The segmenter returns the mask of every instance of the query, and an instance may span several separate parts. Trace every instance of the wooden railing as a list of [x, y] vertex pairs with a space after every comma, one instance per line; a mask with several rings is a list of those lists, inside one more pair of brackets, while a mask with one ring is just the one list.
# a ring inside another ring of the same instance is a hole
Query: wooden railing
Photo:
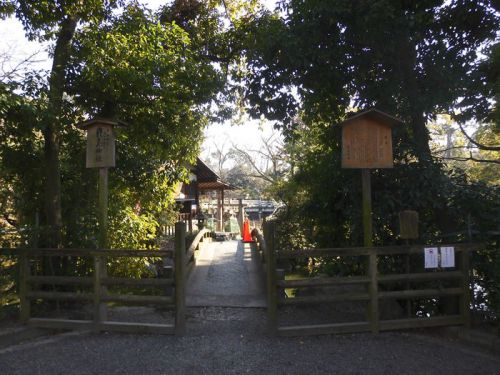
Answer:
[[[88, 328], [97, 331], [118, 331], [144, 333], [177, 334], [183, 334], [185, 330], [185, 290], [186, 268], [186, 247], [185, 243], [186, 229], [185, 223], [178, 222], [176, 226], [175, 241], [175, 250], [162, 250], [56, 249], [29, 249], [25, 248], [13, 249], [0, 248], [0, 254], [18, 257], [19, 272], [20, 276], [19, 281], [20, 316], [22, 321], [32, 326], [45, 328], [68, 329]], [[153, 278], [139, 279], [107, 276], [106, 258], [141, 258], [148, 257], [173, 259], [173, 273], [165, 278]], [[110, 302], [140, 304], [153, 304], [159, 307], [171, 306], [174, 310], [174, 324], [154, 324], [107, 321], [106, 304]], [[76, 320], [44, 318], [36, 318], [32, 316], [31, 305], [32, 300], [85, 301], [92, 304], [93, 314], [93, 320]], [[91, 276], [62, 276], [32, 275], [30, 262], [38, 257], [64, 257], [91, 258], [93, 264]], [[110, 286], [121, 286], [142, 287], [146, 286], [163, 287], [173, 287], [174, 293], [170, 295], [141, 295], [110, 293], [106, 289]], [[92, 287], [92, 291], [78, 292], [35, 290], [32, 285], [69, 285], [85, 287]]]
[[186, 251], [186, 257], [185, 255], [187, 269], [186, 273], [189, 274], [196, 264], [196, 260], [197, 254], [201, 247], [203, 242], [211, 241], [213, 234], [211, 230], [207, 229], [203, 229], [198, 232], [190, 245]]
[[[264, 238], [258, 240], [263, 251], [266, 264], [268, 303], [268, 319], [270, 330], [279, 335], [326, 334], [370, 331], [376, 333], [382, 330], [389, 330], [448, 325], [470, 325], [470, 310], [471, 298], [469, 252], [482, 249], [481, 244], [456, 244], [439, 246], [453, 246], [458, 256], [456, 269], [441, 269], [410, 273], [409, 267], [396, 274], [381, 274], [379, 264], [388, 257], [401, 256], [407, 257], [424, 252], [424, 246], [410, 246], [334, 248], [320, 249], [306, 249], [298, 251], [286, 251], [275, 249], [275, 222], [266, 222], [264, 228]], [[292, 326], [280, 326], [279, 321], [279, 306], [288, 305], [307, 305], [341, 301], [359, 301], [367, 303], [367, 321], [343, 323], [320, 324], [314, 325], [304, 321], [304, 324]], [[364, 257], [367, 262], [367, 271], [365, 275], [342, 277], [305, 278], [297, 280], [285, 280], [284, 271], [276, 264], [286, 259], [323, 258], [340, 258], [353, 256]], [[459, 298], [459, 312], [441, 316], [417, 317], [413, 314], [402, 319], [381, 320], [378, 302], [388, 299], [406, 301], [414, 299], [432, 299], [442, 297]], [[321, 295], [287, 298], [284, 292], [285, 288], [314, 288], [341, 285], [362, 285], [361, 291], [354, 292], [344, 291], [324, 293]], [[403, 290], [391, 290], [390, 286], [398, 282], [407, 285]], [[413, 287], [418, 283], [431, 283], [436, 282], [438, 287]], [[456, 285], [443, 287], [440, 283], [454, 281]]]

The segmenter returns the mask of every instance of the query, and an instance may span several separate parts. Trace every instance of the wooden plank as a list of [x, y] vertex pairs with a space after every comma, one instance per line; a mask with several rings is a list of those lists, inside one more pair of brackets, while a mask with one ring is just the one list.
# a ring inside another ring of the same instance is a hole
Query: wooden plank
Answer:
[[463, 325], [463, 318], [459, 315], [450, 315], [450, 316], [422, 318], [399, 319], [397, 320], [383, 320], [379, 322], [380, 330], [388, 330], [407, 329], [414, 328], [433, 327], [440, 326], [459, 325]]
[[8, 248], [0, 248], [0, 254], [5, 255], [17, 255], [25, 253], [29, 256], [72, 256], [83, 257], [98, 256], [121, 257], [173, 257], [173, 250], [148, 250], [126, 249], [85, 249], [77, 248], [73, 249], [35, 248], [20, 248], [16, 249]]
[[174, 300], [170, 297], [162, 296], [140, 295], [130, 295], [109, 294], [101, 296], [101, 301], [106, 302], [119, 302], [123, 303], [144, 304], [173, 304]]
[[[139, 323], [125, 322], [103, 321], [98, 325], [97, 330], [102, 331], [124, 332], [129, 333], [152, 334], [174, 334], [174, 325], [170, 324], [157, 324]], [[33, 318], [28, 321], [29, 326], [36, 327], [54, 329], [70, 329], [77, 330], [94, 328], [94, 324], [92, 321], [84, 320], [51, 319], [40, 318]]]
[[58, 319], [36, 318], [32, 318], [28, 321], [28, 325], [33, 327], [55, 329], [76, 329], [74, 330], [83, 329], [92, 329], [94, 325], [93, 321], [87, 320], [80, 320]]
[[312, 287], [318, 286], [341, 285], [362, 284], [366, 284], [370, 282], [370, 278], [363, 276], [355, 276], [351, 277], [331, 277], [319, 278], [321, 277], [299, 279], [295, 280], [278, 280], [278, 286], [284, 288], [289, 288]]
[[317, 335], [328, 334], [340, 334], [344, 333], [367, 332], [370, 330], [370, 326], [368, 322], [352, 322], [348, 323], [324, 324], [312, 325], [290, 326], [277, 327], [277, 331], [278, 335], [283, 336]]
[[77, 301], [90, 301], [94, 300], [94, 293], [84, 293], [62, 292], [57, 292], [35, 291], [29, 291], [27, 294], [27, 298], [32, 299], [60, 300]]
[[186, 263], [185, 262], [186, 251], [185, 244], [186, 228], [185, 224], [181, 222], [177, 222], [175, 225], [175, 249], [174, 264], [175, 294], [175, 334], [180, 335], [184, 334], [185, 330], [186, 301], [185, 290], [185, 283], [186, 279], [185, 270]]
[[342, 143], [341, 162], [342, 168], [393, 168], [393, 162], [391, 125], [376, 119], [366, 118], [360, 117], [347, 122], [342, 123]]
[[278, 301], [277, 290], [276, 263], [275, 240], [275, 221], [265, 221], [266, 229], [265, 234], [266, 232], [267, 253], [265, 254], [266, 262], [266, 268], [267, 300], [268, 328], [271, 333], [275, 334], [278, 324]]
[[22, 255], [19, 260], [19, 289], [20, 311], [20, 318], [21, 322], [26, 322], [29, 320], [31, 313], [31, 304], [30, 300], [28, 296], [30, 291], [29, 285], [27, 280], [30, 278], [30, 268], [29, 261], [26, 255]]
[[103, 261], [102, 257], [97, 257], [97, 255], [94, 259], [94, 267], [93, 282], [94, 286], [93, 311], [93, 326], [95, 331], [98, 332], [100, 323], [105, 320], [106, 310], [105, 306], [102, 302], [102, 295], [107, 293], [102, 290], [101, 282], [101, 278], [106, 275], [102, 275], [103, 267]]
[[[327, 248], [309, 248], [298, 250], [280, 250], [277, 255], [277, 259], [287, 259], [301, 257], [322, 257], [345, 256], [357, 256], [368, 255], [374, 251], [377, 255], [391, 255], [414, 254], [423, 254], [424, 245], [406, 245], [404, 246], [395, 246], [373, 247], [368, 248], [362, 247]], [[484, 243], [474, 243], [472, 244], [440, 244], [439, 246], [455, 247], [455, 252], [470, 251], [475, 251], [484, 249]]]
[[101, 285], [115, 285], [138, 286], [170, 286], [174, 285], [174, 280], [171, 278], [152, 278], [136, 279], [132, 278], [110, 277], [106, 277], [101, 279]]
[[471, 298], [470, 275], [470, 257], [468, 252], [462, 252], [460, 258], [460, 271], [462, 274], [462, 294], [460, 300], [460, 312], [462, 316], [464, 323], [467, 328], [471, 328]]
[[91, 277], [55, 276], [30, 276], [27, 281], [32, 284], [43, 284], [64, 285], [93, 285], [93, 278]]
[[463, 275], [460, 271], [439, 271], [437, 272], [414, 273], [404, 274], [380, 275], [379, 274], [378, 279], [379, 283], [385, 283], [405, 281], [428, 281], [450, 279], [461, 279]]
[[378, 326], [379, 319], [378, 296], [378, 288], [377, 275], [378, 271], [377, 262], [377, 255], [373, 253], [369, 257], [369, 266], [368, 271], [370, 279], [370, 283], [368, 287], [369, 291], [370, 298], [369, 309], [369, 319], [372, 333], [379, 333], [379, 324]]
[[276, 257], [278, 259], [308, 258], [309, 257], [325, 257], [348, 256], [360, 256], [369, 255], [371, 249], [365, 248], [356, 248], [345, 248], [305, 249], [289, 251], [278, 251]]
[[299, 297], [279, 299], [278, 301], [280, 305], [290, 305], [315, 304], [329, 302], [352, 301], [369, 301], [371, 296], [367, 293], [338, 293], [340, 294], [331, 295], [315, 296]]
[[463, 288], [444, 288], [440, 289], [427, 289], [413, 290], [391, 291], [378, 292], [379, 299], [398, 299], [415, 298], [419, 298], [430, 297], [428, 298], [443, 296], [461, 295], [463, 292]]
[[175, 326], [172, 324], [158, 324], [140, 323], [105, 321], [100, 324], [100, 330], [106, 331], [119, 332], [133, 333], [140, 334], [175, 334]]

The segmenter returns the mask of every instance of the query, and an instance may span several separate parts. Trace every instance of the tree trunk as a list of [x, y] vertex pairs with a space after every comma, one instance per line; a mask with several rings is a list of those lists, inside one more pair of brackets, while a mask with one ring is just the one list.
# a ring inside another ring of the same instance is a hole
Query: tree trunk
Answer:
[[53, 63], [49, 80], [48, 107], [45, 127], [43, 132], [45, 144], [44, 151], [46, 174], [45, 189], [46, 199], [45, 204], [47, 224], [50, 230], [47, 235], [46, 242], [49, 247], [62, 247], [63, 243], [62, 238], [61, 182], [59, 156], [62, 106], [62, 102], [65, 85], [65, 77], [66, 69], [69, 58], [71, 41], [75, 32], [77, 21], [76, 17], [68, 17], [61, 21], [59, 32], [54, 51]]
[[402, 40], [400, 51], [400, 61], [402, 73], [402, 83], [404, 88], [404, 92], [408, 105], [410, 120], [411, 133], [415, 148], [415, 153], [420, 162], [428, 163], [431, 159], [431, 153], [429, 144], [430, 138], [428, 130], [426, 126], [426, 120], [424, 114], [424, 110], [420, 104], [421, 94], [418, 85], [418, 81], [417, 74], [415, 70], [417, 63], [417, 52], [415, 44], [407, 33]]

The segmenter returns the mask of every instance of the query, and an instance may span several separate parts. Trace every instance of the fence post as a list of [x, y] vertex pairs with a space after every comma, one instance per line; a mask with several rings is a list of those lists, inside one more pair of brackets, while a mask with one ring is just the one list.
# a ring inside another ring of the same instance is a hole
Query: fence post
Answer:
[[175, 334], [180, 335], [184, 334], [185, 330], [185, 271], [186, 263], [185, 265], [186, 249], [185, 243], [186, 231], [186, 225], [182, 222], [177, 222], [175, 225], [175, 250], [174, 265], [175, 269], [174, 273], [175, 281]]
[[94, 331], [99, 332], [102, 321], [105, 320], [106, 310], [106, 306], [104, 306], [101, 300], [102, 292], [101, 279], [103, 275], [103, 270], [105, 266], [103, 263], [103, 258], [99, 256], [94, 256], [94, 273], [93, 277], [94, 291], [94, 298], [93, 302], [94, 306]]
[[267, 299], [268, 323], [269, 331], [274, 334], [277, 330], [277, 284], [275, 242], [275, 221], [266, 221], [266, 237], [265, 237], [267, 253], [265, 257], [266, 261], [267, 285]]
[[372, 333], [379, 333], [379, 320], [378, 297], [378, 286], [377, 273], [378, 269], [377, 264], [377, 255], [374, 249], [371, 247], [369, 257], [369, 267], [368, 271], [370, 280], [369, 291], [370, 298], [369, 315], [370, 325]]
[[469, 270], [470, 266], [470, 253], [466, 250], [464, 248], [461, 252], [461, 260], [462, 282], [462, 294], [460, 308], [464, 324], [466, 328], [471, 328], [471, 313], [470, 309], [471, 299], [470, 276]]
[[20, 310], [20, 318], [21, 322], [26, 323], [29, 321], [31, 312], [31, 306], [30, 301], [27, 295], [29, 286], [28, 279], [30, 275], [30, 270], [29, 261], [26, 253], [22, 252], [19, 257], [19, 288]]

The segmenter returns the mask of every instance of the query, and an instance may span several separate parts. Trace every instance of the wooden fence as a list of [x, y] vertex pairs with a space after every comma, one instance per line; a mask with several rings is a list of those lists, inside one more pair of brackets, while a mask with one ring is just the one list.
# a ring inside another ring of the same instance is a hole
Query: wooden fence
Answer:
[[[209, 231], [200, 231], [187, 250], [185, 245], [186, 229], [185, 223], [180, 222], [175, 225], [175, 243], [174, 250], [135, 250], [55, 249], [29, 249], [25, 248], [15, 249], [0, 248], [0, 254], [18, 257], [19, 273], [19, 291], [21, 320], [29, 325], [37, 327], [61, 329], [76, 329], [85, 328], [97, 331], [117, 331], [142, 333], [183, 334], [185, 330], [185, 283], [188, 267], [194, 263], [195, 255], [201, 241], [211, 235]], [[157, 257], [173, 259], [173, 272], [167, 272], [164, 278], [147, 278], [139, 279], [107, 276], [107, 259], [119, 257], [132, 258]], [[172, 307], [174, 311], [174, 324], [155, 324], [107, 321], [106, 305], [110, 302], [154, 305], [160, 307]], [[65, 257], [92, 258], [92, 276], [62, 276], [32, 275], [30, 262], [37, 257]], [[43, 318], [33, 318], [31, 311], [31, 303], [34, 300], [83, 301], [92, 304], [93, 320], [78, 320]], [[106, 289], [110, 286], [147, 287], [158, 287], [173, 288], [173, 295], [138, 295], [111, 293]], [[91, 288], [93, 292], [76, 292], [35, 290], [32, 285], [70, 285]]]
[[[264, 228], [264, 237], [257, 238], [266, 263], [268, 318], [270, 330], [279, 335], [288, 336], [308, 334], [322, 334], [360, 332], [370, 331], [376, 333], [382, 330], [389, 330], [451, 325], [470, 325], [470, 311], [471, 297], [469, 257], [470, 251], [480, 250], [483, 245], [473, 244], [456, 244], [439, 246], [453, 246], [458, 256], [457, 267], [450, 269], [439, 269], [410, 273], [409, 267], [396, 274], [382, 274], [380, 264], [392, 257], [405, 257], [408, 266], [410, 256], [424, 253], [424, 246], [361, 247], [345, 248], [307, 249], [296, 251], [283, 251], [275, 248], [275, 222], [266, 222]], [[312, 324], [304, 321], [302, 325], [284, 326], [279, 325], [279, 306], [288, 305], [308, 305], [322, 303], [340, 302], [342, 301], [361, 301], [367, 304], [367, 316], [365, 321], [344, 323]], [[367, 274], [345, 277], [319, 277], [294, 280], [285, 280], [284, 271], [277, 266], [278, 262], [288, 259], [321, 258], [335, 258], [354, 257], [365, 258], [367, 263]], [[408, 301], [414, 299], [437, 299], [441, 297], [459, 299], [459, 310], [443, 316], [417, 317], [413, 314], [401, 319], [382, 320], [379, 311], [379, 301], [390, 300]], [[360, 291], [354, 292], [344, 291], [324, 293], [320, 295], [286, 298], [284, 288], [308, 288], [347, 285], [361, 285]], [[407, 288], [392, 291], [390, 287], [396, 283], [404, 284]], [[415, 287], [419, 283], [428, 285], [424, 287]], [[452, 286], [441, 284], [450, 282], [456, 284]], [[430, 288], [429, 283], [438, 285]]]

